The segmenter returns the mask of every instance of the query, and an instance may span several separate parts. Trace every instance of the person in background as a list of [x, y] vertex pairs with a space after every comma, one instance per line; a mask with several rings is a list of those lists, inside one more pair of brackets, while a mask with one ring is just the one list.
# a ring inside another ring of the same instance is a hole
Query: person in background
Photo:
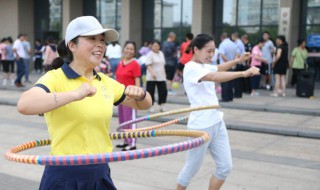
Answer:
[[[216, 109], [210, 109], [191, 112], [188, 121], [188, 130], [193, 131], [200, 131], [205, 132], [210, 136], [210, 140], [203, 145], [187, 151], [187, 155], [185, 163], [179, 174], [177, 181], [177, 190], [185, 190], [202, 165], [207, 149], [211, 154], [212, 159], [214, 159], [216, 166], [216, 171], [212, 174], [210, 174], [209, 190], [219, 190], [232, 170], [232, 160], [231, 151], [228, 134], [225, 123], [223, 119], [223, 113]], [[250, 57], [250, 53], [245, 53], [239, 58], [216, 66], [211, 64], [211, 60], [215, 50], [215, 44], [212, 37], [205, 34], [200, 34], [195, 37], [191, 43], [191, 48], [194, 53], [192, 60], [186, 64], [184, 71], [184, 87], [191, 107], [195, 107], [213, 105], [220, 105], [215, 90], [215, 82], [223, 82], [240, 77], [248, 77], [260, 74], [259, 73], [259, 68], [252, 67], [246, 71], [234, 72], [226, 72], [232, 67], [239, 63], [246, 61]]]
[[[150, 94], [152, 98], [152, 105], [154, 105], [155, 100], [154, 95], [155, 91], [155, 87], [157, 86], [158, 98], [158, 103], [162, 112], [166, 111], [165, 105], [167, 97], [166, 75], [165, 68], [165, 64], [166, 62], [163, 54], [160, 50], [160, 42], [156, 40], [155, 39], [152, 43], [152, 51], [148, 53], [146, 60], [147, 71], [146, 78], [147, 82], [146, 87], [147, 90]], [[154, 106], [152, 106], [149, 110], [149, 112], [154, 112]]]
[[168, 94], [170, 95], [174, 95], [176, 94], [172, 89], [172, 85], [177, 66], [177, 48], [175, 42], [176, 38], [176, 34], [174, 32], [170, 32], [168, 35], [167, 40], [162, 43], [161, 47], [161, 51], [163, 52], [165, 59], [165, 67], [167, 83]]
[[[252, 46], [250, 42], [249, 41], [248, 35], [247, 34], [243, 34], [245, 35], [242, 35], [241, 39], [245, 47], [245, 52], [247, 52], [251, 53], [252, 49]], [[244, 81], [243, 84], [243, 92], [249, 94], [251, 94], [252, 89], [251, 86], [251, 78], [244, 78], [243, 81]], [[250, 69], [251, 59], [248, 59], [244, 65], [244, 70], [247, 70], [249, 67]]]
[[181, 77], [183, 77], [183, 71], [185, 64], [189, 62], [192, 59], [193, 53], [192, 51], [189, 51], [189, 53], [186, 53], [186, 50], [190, 44], [193, 38], [193, 34], [191, 33], [187, 33], [185, 37], [185, 42], [182, 43], [180, 47], [180, 52], [181, 56], [179, 62], [177, 70], [178, 75]]
[[[136, 46], [135, 42], [131, 41], [126, 41], [128, 42], [125, 42], [123, 53], [123, 57], [118, 66], [116, 72], [116, 80], [120, 83], [125, 85], [125, 87], [130, 86], [128, 85], [140, 87], [140, 81], [141, 71], [139, 63], [137, 62], [135, 58], [136, 50]], [[124, 105], [119, 105], [118, 108], [118, 114], [119, 124], [135, 119], [136, 119], [137, 112], [135, 109], [128, 107]], [[123, 144], [116, 145], [117, 148], [122, 148], [122, 151], [135, 150], [136, 148], [136, 138], [125, 138]], [[125, 126], [124, 130], [125, 129], [136, 129], [136, 124], [132, 124]]]
[[35, 41], [34, 52], [34, 66], [35, 72], [39, 74], [40, 73], [42, 72], [43, 53], [42, 48], [43, 47], [41, 43], [41, 40], [40, 39], [36, 39]]
[[271, 96], [278, 97], [278, 94], [281, 90], [282, 96], [283, 97], [285, 97], [286, 83], [286, 72], [289, 65], [288, 56], [288, 44], [286, 41], [284, 36], [280, 35], [279, 35], [276, 40], [277, 47], [275, 60], [274, 61], [272, 65], [273, 70], [275, 75], [275, 86], [274, 91], [271, 95]]
[[[251, 66], [257, 67], [257, 68], [261, 69], [262, 65], [262, 64], [267, 63], [267, 60], [262, 57], [262, 52], [261, 50], [264, 44], [264, 39], [260, 39], [257, 44], [257, 46], [256, 44], [252, 50], [252, 55]], [[260, 75], [256, 75], [256, 76], [251, 77], [251, 88], [252, 86], [251, 96], [259, 96], [259, 93], [255, 90], [259, 89], [260, 85], [260, 81], [261, 79]]]
[[19, 34], [17, 39], [15, 41], [13, 45], [13, 49], [15, 57], [15, 62], [17, 66], [17, 77], [14, 83], [18, 87], [24, 87], [24, 86], [21, 81], [23, 76], [25, 75], [25, 65], [24, 63], [25, 53], [23, 45], [22, 41], [23, 42], [25, 38], [25, 34]]
[[292, 67], [293, 73], [291, 82], [291, 86], [294, 87], [300, 74], [300, 72], [306, 69], [306, 60], [308, 56], [308, 52], [306, 48], [305, 49], [306, 43], [304, 39], [299, 39], [298, 42], [298, 46], [294, 48], [291, 54], [290, 65], [291, 69]]
[[31, 69], [29, 69], [31, 58], [31, 46], [29, 40], [28, 42], [28, 37], [26, 34], [24, 40], [22, 43], [23, 43], [23, 47], [25, 52], [24, 62], [25, 66], [25, 83], [31, 83], [31, 81], [29, 79], [29, 70]]
[[263, 38], [265, 41], [264, 45], [262, 49], [262, 57], [267, 60], [267, 64], [262, 64], [263, 68], [261, 69], [261, 73], [264, 78], [264, 84], [266, 89], [269, 90], [272, 88], [273, 84], [272, 79], [273, 78], [272, 67], [273, 59], [275, 51], [275, 47], [271, 39], [270, 38], [270, 33], [267, 31], [266, 30], [263, 34]]
[[[91, 16], [84, 16], [76, 18], [69, 23], [66, 30], [65, 40], [58, 45], [63, 45], [60, 56], [65, 56], [54, 59], [59, 59], [56, 69], [47, 72], [38, 80], [32, 88], [22, 93], [18, 102], [17, 108], [20, 113], [27, 115], [37, 115], [43, 113], [47, 124], [49, 134], [51, 138], [51, 156], [58, 156], [111, 153], [113, 149], [112, 141], [109, 136], [110, 128], [110, 124], [113, 112], [113, 106], [121, 104], [136, 109], [149, 109], [151, 106], [151, 97], [144, 89], [134, 86], [125, 86], [103, 74], [94, 72], [94, 68], [100, 64], [106, 49], [106, 45], [105, 41], [114, 41], [118, 40], [118, 33], [113, 29], [104, 29], [97, 19]], [[57, 189], [80, 190], [78, 189], [113, 190], [117, 190], [112, 180], [108, 163], [101, 164], [62, 166], [46, 166], [44, 170], [40, 185], [39, 190]]]
[[9, 37], [3, 42], [6, 44], [2, 50], [2, 62], [4, 75], [3, 78], [3, 85], [6, 86], [8, 81], [9, 81], [11, 77], [11, 84], [13, 87], [14, 83], [14, 59], [15, 59], [12, 45], [13, 41], [11, 37]]
[[[238, 78], [233, 80], [234, 93], [234, 97], [237, 98], [242, 98], [242, 96], [244, 80], [243, 78]], [[238, 53], [238, 57], [242, 56], [245, 52], [245, 47], [243, 43], [239, 37], [239, 36], [238, 32], [233, 32], [231, 38], [232, 40], [237, 47]], [[245, 63], [240, 63], [236, 65], [235, 70], [236, 71], [243, 71]]]
[[147, 68], [145, 64], [146, 60], [146, 56], [151, 50], [151, 43], [149, 41], [145, 41], [144, 44], [144, 46], [140, 48], [139, 52], [140, 56], [138, 60], [139, 64], [140, 64], [141, 72], [141, 86], [143, 86], [146, 81], [146, 72]]
[[51, 70], [52, 65], [52, 61], [56, 58], [58, 57], [57, 49], [57, 45], [54, 43], [54, 39], [52, 37], [48, 37], [47, 42], [47, 46], [46, 44], [44, 55], [44, 59], [43, 64], [44, 72], [49, 72], [47, 71]]
[[115, 77], [115, 73], [117, 69], [117, 67], [121, 59], [122, 55], [122, 51], [121, 47], [118, 43], [118, 41], [113, 41], [115, 42], [111, 42], [107, 47], [106, 54], [105, 54], [111, 66], [112, 71], [113, 75], [113, 77]]
[[1, 72], [1, 68], [3, 53], [3, 51], [6, 45], [5, 43], [6, 39], [7, 38], [2, 38], [0, 42], [0, 70]]
[[[223, 32], [220, 37], [221, 41], [220, 45], [219, 46], [219, 50], [220, 58], [219, 56], [220, 65], [222, 65], [226, 62], [228, 62], [234, 60], [238, 57], [238, 51], [237, 47], [229, 38], [227, 33], [225, 32]], [[233, 82], [231, 81], [226, 81], [221, 83], [222, 92], [221, 94], [222, 100], [220, 101], [225, 102], [233, 101]], [[234, 65], [231, 69], [230, 67], [230, 71], [235, 68], [235, 66]]]

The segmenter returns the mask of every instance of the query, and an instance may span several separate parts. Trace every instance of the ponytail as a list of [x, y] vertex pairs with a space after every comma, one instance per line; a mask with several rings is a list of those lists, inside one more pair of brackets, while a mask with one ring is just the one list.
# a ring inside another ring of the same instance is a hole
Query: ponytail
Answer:
[[[73, 55], [69, 48], [65, 45], [65, 40], [63, 40], [58, 43], [57, 51], [59, 55], [59, 57], [55, 58], [52, 62], [51, 69], [56, 69], [61, 68], [64, 63], [66, 63], [68, 64], [73, 61]], [[78, 43], [78, 37], [75, 38], [71, 40], [71, 41], [76, 44]]]

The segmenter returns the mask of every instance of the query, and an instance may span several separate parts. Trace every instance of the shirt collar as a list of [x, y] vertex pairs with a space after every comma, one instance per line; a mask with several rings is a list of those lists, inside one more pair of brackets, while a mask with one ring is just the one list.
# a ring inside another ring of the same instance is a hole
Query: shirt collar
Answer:
[[[71, 79], [75, 79], [81, 77], [81, 76], [72, 69], [69, 65], [70, 64], [64, 63], [62, 67], [61, 68], [64, 73], [67, 77], [67, 78]], [[98, 74], [97, 74], [95, 70], [93, 70], [93, 74], [100, 82], [101, 78]]]

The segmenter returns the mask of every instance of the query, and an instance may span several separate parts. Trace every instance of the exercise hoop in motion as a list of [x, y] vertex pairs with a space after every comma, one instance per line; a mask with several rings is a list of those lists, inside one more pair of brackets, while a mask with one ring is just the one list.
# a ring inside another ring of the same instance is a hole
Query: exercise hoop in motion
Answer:
[[[60, 156], [38, 155], [33, 155], [19, 154], [20, 152], [37, 147], [50, 145], [52, 140], [37, 140], [25, 143], [14, 147], [8, 150], [5, 154], [5, 156], [8, 160], [23, 163], [42, 165], [48, 165], [63, 166], [99, 164], [110, 162], [123, 161], [144, 158], [159, 156], [183, 151], [197, 147], [207, 142], [210, 138], [208, 134], [202, 131], [180, 130], [153, 130], [163, 127], [178, 123], [188, 119], [189, 118], [185, 116], [174, 120], [164, 123], [131, 131], [122, 132], [109, 134], [111, 140], [130, 138], [145, 138], [150, 137], [173, 136], [192, 137], [191, 139], [173, 144], [166, 145], [150, 148], [127, 151], [95, 154], [75, 155]], [[207, 109], [216, 109], [221, 107], [219, 106], [204, 106], [206, 107], [189, 108], [165, 112], [143, 117], [123, 123], [120, 127], [122, 127], [130, 124], [170, 115], [179, 114], [193, 111], [197, 111]]]
[[81, 165], [100, 164], [108, 162], [124, 161], [129, 160], [152, 157], [164, 155], [178, 152], [183, 151], [200, 146], [208, 141], [209, 137], [207, 133], [199, 131], [177, 130], [151, 130], [151, 131], [112, 133], [109, 135], [112, 140], [116, 139], [149, 137], [170, 136], [176, 136], [193, 137], [193, 139], [168, 145], [160, 146], [152, 148], [120, 152], [114, 152], [101, 154], [58, 156], [34, 155], [30, 155], [16, 154], [22, 151], [41, 146], [51, 145], [51, 140], [38, 140], [25, 143], [21, 145], [16, 146], [12, 148], [6, 152], [5, 156], [8, 160], [23, 163], [43, 165], [54, 165], [58, 166], [65, 165]]

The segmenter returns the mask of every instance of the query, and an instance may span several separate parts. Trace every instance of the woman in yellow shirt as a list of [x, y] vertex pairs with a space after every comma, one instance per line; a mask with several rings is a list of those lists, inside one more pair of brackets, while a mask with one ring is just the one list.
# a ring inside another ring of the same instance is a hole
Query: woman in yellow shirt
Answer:
[[[141, 88], [134, 86], [125, 86], [104, 75], [95, 72], [94, 68], [100, 64], [106, 49], [106, 41], [112, 42], [118, 40], [118, 33], [113, 29], [103, 29], [98, 20], [91, 16], [85, 16], [77, 18], [70, 22], [67, 28], [64, 43], [61, 44], [65, 50], [62, 54], [65, 62], [60, 68], [50, 71], [43, 76], [36, 82], [35, 86], [22, 94], [18, 103], [18, 111], [23, 114], [31, 115], [44, 113], [50, 137], [52, 141], [51, 146], [51, 155], [75, 155], [92, 154], [112, 152], [113, 145], [109, 137], [110, 122], [112, 117], [113, 105], [117, 105], [121, 104], [136, 109], [149, 109], [152, 103], [150, 95]], [[98, 190], [107, 189], [116, 189], [110, 177], [110, 170], [108, 164], [76, 166], [46, 166], [44, 172], [39, 189], [45, 190], [50, 189], [94, 189]]]

